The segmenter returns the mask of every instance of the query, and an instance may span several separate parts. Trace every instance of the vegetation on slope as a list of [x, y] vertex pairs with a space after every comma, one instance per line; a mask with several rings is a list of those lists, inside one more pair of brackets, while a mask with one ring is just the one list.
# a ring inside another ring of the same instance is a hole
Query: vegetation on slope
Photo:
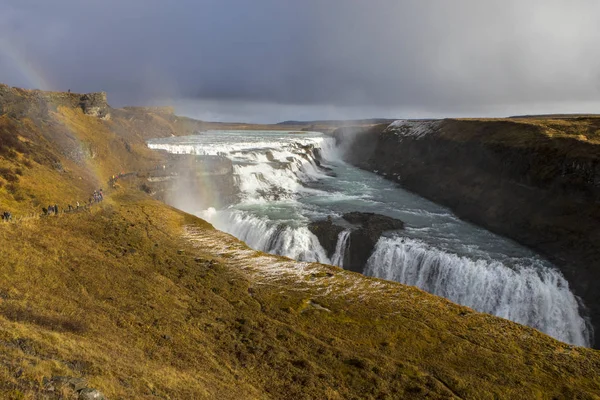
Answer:
[[[89, 211], [0, 224], [0, 399], [75, 398], [78, 385], [100, 389], [109, 399], [286, 398], [354, 399], [377, 398], [600, 398], [600, 352], [564, 344], [527, 327], [462, 307], [411, 287], [369, 278], [330, 266], [302, 263], [253, 251], [234, 238], [218, 231], [203, 221], [150, 198], [135, 186], [106, 190], [109, 198]], [[0, 210], [10, 207], [15, 214], [36, 210], [40, 205], [66, 202], [104, 184], [116, 169], [141, 170], [160, 162], [160, 154], [147, 151], [143, 145], [143, 124], [113, 115], [107, 122], [85, 115], [76, 108], [60, 107], [41, 118], [1, 116], [11, 154], [0, 154], [0, 160], [7, 168], [24, 170], [17, 180], [0, 188]], [[81, 159], [73, 158], [65, 148], [69, 138], [93, 148]], [[69, 384], [73, 378], [85, 378], [85, 384]], [[14, 192], [5, 188], [14, 182]]]
[[[455, 138], [467, 138], [471, 137], [475, 134], [474, 129], [483, 124], [486, 124], [491, 127], [490, 131], [494, 131], [493, 135], [488, 139], [494, 139], [500, 142], [514, 145], [525, 144], [535, 144], [540, 138], [540, 134], [552, 138], [569, 138], [588, 142], [596, 144], [600, 144], [600, 117], [596, 116], [585, 116], [569, 118], [546, 118], [539, 116], [540, 117], [500, 119], [456, 119], [447, 121], [458, 121], [471, 122], [471, 124], [460, 125], [463, 127], [469, 126], [473, 127], [466, 132], [456, 132], [451, 135]], [[498, 128], [496, 131], [492, 127]]]

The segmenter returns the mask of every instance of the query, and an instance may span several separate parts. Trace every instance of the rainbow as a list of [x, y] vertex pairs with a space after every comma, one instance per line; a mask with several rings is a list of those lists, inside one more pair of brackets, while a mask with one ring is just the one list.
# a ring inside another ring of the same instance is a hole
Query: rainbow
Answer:
[[[27, 52], [23, 51], [8, 40], [4, 38], [0, 37], [0, 65], [5, 65], [9, 67], [17, 73], [14, 78], [19, 79], [18, 85], [27, 89], [35, 89], [43, 91], [52, 91], [57, 87], [53, 85], [43, 72], [38, 63], [28, 56]], [[59, 113], [53, 118], [57, 122], [65, 129], [72, 133], [72, 138], [74, 138], [83, 146], [85, 145], [79, 138], [80, 135], [76, 132], [76, 129], [69, 120]], [[104, 175], [97, 164], [90, 160], [86, 160], [88, 170], [93, 173], [99, 183], [105, 182]], [[48, 102], [53, 101], [51, 96], [45, 96], [44, 100]], [[6, 78], [0, 75], [0, 80]], [[118, 170], [120, 166], [114, 168]], [[4, 84], [9, 82], [0, 82]]]
[[25, 54], [4, 38], [0, 38], [0, 60], [4, 60], [8, 61], [8, 65], [12, 65], [19, 76], [25, 79], [30, 89], [51, 90], [53, 86], [46, 77], [40, 68]]

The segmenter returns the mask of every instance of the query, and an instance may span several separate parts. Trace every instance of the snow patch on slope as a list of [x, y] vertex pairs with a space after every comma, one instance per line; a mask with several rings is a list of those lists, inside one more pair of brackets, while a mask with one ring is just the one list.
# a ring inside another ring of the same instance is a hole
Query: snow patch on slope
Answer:
[[398, 120], [391, 123], [385, 131], [393, 133], [397, 136], [404, 137], [410, 137], [418, 139], [430, 134], [434, 133], [438, 130], [442, 120]]

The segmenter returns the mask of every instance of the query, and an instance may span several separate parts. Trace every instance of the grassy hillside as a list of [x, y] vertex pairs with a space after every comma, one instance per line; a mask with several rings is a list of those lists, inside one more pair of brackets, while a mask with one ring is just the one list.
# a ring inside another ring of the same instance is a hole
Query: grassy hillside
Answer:
[[[592, 144], [600, 144], [600, 117], [586, 116], [569, 118], [547, 118], [537, 117], [501, 119], [449, 119], [444, 133], [446, 137], [454, 139], [471, 140], [475, 138], [489, 140], [493, 142], [516, 146], [531, 146], [539, 142], [540, 137], [552, 139], [573, 139]], [[487, 131], [482, 129], [482, 126], [487, 126]]]
[[85, 387], [100, 389], [109, 399], [241, 399], [286, 398], [290, 399], [503, 398], [600, 398], [600, 352], [563, 344], [535, 330], [492, 316], [478, 313], [411, 287], [366, 277], [329, 266], [299, 262], [255, 252], [231, 236], [214, 230], [208, 223], [147, 197], [136, 185], [123, 182], [115, 190], [104, 186], [114, 171], [143, 170], [161, 162], [161, 155], [145, 149], [143, 141], [149, 132], [172, 132], [182, 129], [171, 117], [148, 111], [145, 116], [113, 112], [109, 121], [88, 116], [76, 107], [61, 106], [35, 115], [1, 116], [0, 165], [6, 170], [0, 179], [0, 210], [9, 209], [17, 216], [39, 210], [41, 206], [86, 198], [94, 188], [104, 187], [108, 200], [84, 212], [0, 223], [0, 399], [77, 398], [76, 390]]

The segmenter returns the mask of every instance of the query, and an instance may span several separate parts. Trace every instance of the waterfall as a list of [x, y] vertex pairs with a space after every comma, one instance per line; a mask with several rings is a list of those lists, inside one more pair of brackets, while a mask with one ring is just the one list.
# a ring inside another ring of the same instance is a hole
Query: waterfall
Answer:
[[[231, 159], [234, 166], [234, 174], [244, 202], [263, 202], [275, 200], [291, 200], [297, 197], [299, 192], [306, 191], [306, 184], [321, 179], [326, 176], [324, 171], [320, 168], [317, 159], [316, 152], [320, 151], [322, 143], [327, 143], [327, 149], [332, 149], [333, 138], [313, 137], [304, 137], [290, 134], [285, 141], [281, 139], [274, 141], [225, 141], [227, 134], [209, 132], [185, 143], [154, 141], [149, 142], [148, 146], [153, 149], [160, 149], [176, 154], [209, 155], [222, 155]], [[204, 142], [193, 142], [204, 138]]]
[[326, 253], [315, 235], [310, 232], [307, 227], [293, 227], [286, 224], [274, 222], [265, 218], [260, 218], [243, 211], [233, 210], [217, 211], [212, 208], [200, 214], [201, 217], [212, 223], [218, 229], [231, 234], [257, 250], [288, 257], [301, 261], [331, 263]]
[[513, 268], [509, 268], [499, 261], [475, 260], [444, 252], [417, 240], [395, 237], [391, 238], [381, 237], [366, 267], [364, 274], [415, 286], [481, 312], [493, 314], [537, 329], [562, 341], [581, 346], [589, 346], [591, 334], [586, 322], [579, 314], [579, 306], [576, 298], [569, 289], [568, 283], [558, 271], [543, 265], [532, 265], [533, 260], [527, 260], [530, 265], [517, 265]]
[[349, 239], [351, 230], [345, 230], [339, 233], [335, 251], [333, 255], [331, 260], [331, 264], [343, 268], [344, 258], [348, 249], [350, 244]]

